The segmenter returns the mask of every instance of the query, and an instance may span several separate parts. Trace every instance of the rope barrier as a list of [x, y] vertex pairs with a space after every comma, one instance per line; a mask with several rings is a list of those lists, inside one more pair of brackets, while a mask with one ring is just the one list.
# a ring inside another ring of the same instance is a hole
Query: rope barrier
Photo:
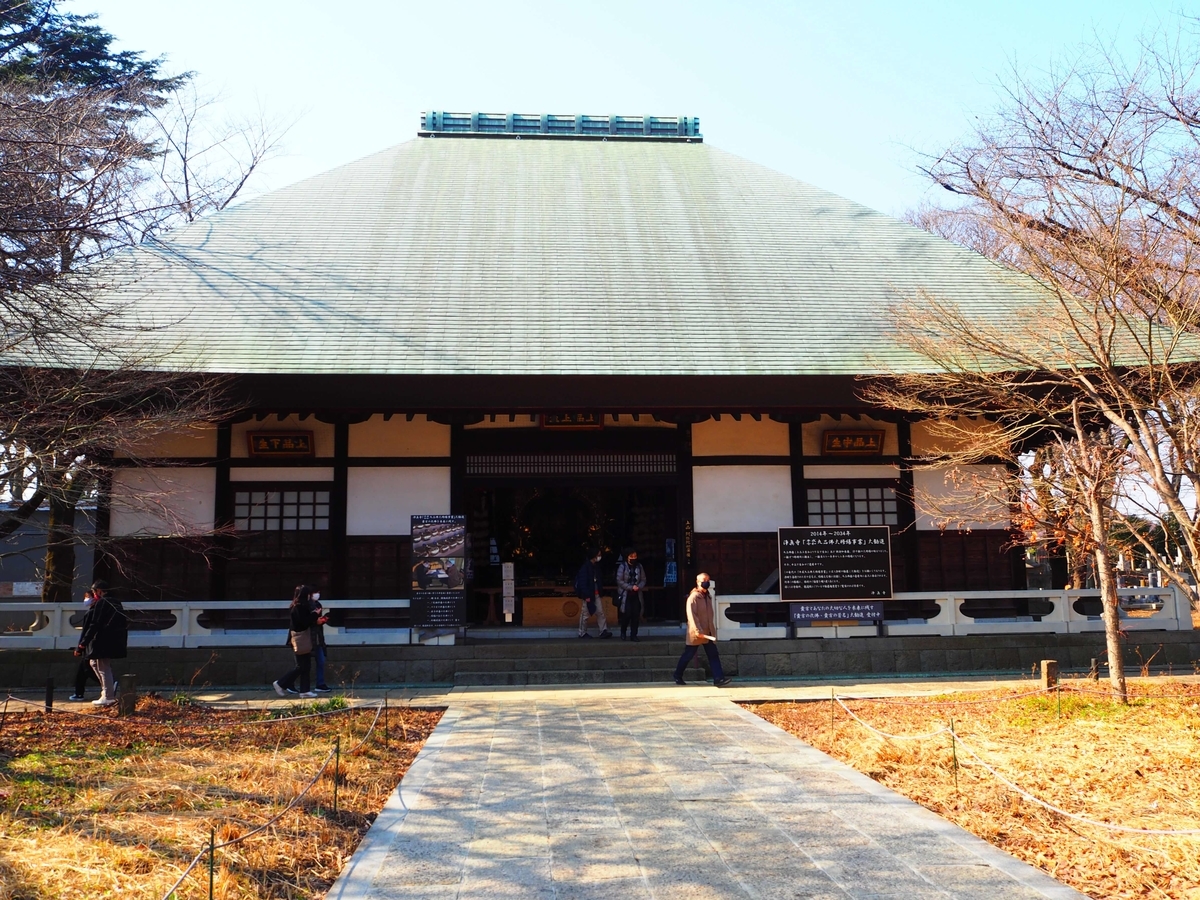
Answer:
[[238, 844], [265, 830], [278, 821], [292, 809], [313, 787], [327, 768], [334, 756], [337, 748], [330, 750], [321, 766], [301, 792], [296, 795], [285, 808], [273, 817], [249, 832], [229, 841], [206, 847], [196, 855], [178, 879], [164, 895], [162, 900], [170, 900], [176, 891], [199, 862], [211, 852]]
[[16, 702], [21, 704], [38, 708], [39, 710], [68, 715], [104, 721], [116, 721], [116, 718], [99, 713], [87, 713], [55, 707], [49, 710], [45, 710], [44, 702], [38, 702], [25, 700], [8, 693], [6, 700]]
[[[1128, 699], [1147, 700], [1170, 700], [1178, 702], [1192, 701], [1196, 702], [1200, 701], [1200, 694], [1137, 694], [1127, 691]], [[1076, 686], [1068, 682], [1060, 682], [1061, 687], [1065, 690], [1075, 693], [1112, 698], [1113, 694], [1112, 690], [1092, 690]]]
[[952, 699], [942, 700], [900, 699], [877, 697], [865, 697], [842, 695], [845, 699], [875, 702], [890, 705], [902, 706], [921, 705], [966, 705], [1003, 702], [1008, 700], [1019, 699], [1049, 692], [1052, 689], [1040, 688], [1036, 690], [1007, 697], [997, 698], [986, 698], [971, 700], [956, 700]]
[[917, 735], [895, 735], [887, 733], [875, 728], [855, 714], [841, 699], [835, 695], [835, 702], [845, 710], [847, 714], [865, 728], [879, 736], [889, 740], [927, 740], [947, 732], [948, 728], [944, 726], [930, 733]]
[[[276, 717], [245, 722], [216, 722], [212, 723], [194, 722], [173, 723], [173, 727], [216, 728], [227, 729], [241, 727], [252, 727], [304, 720], [372, 709], [383, 706], [382, 704], [364, 703], [337, 709], [287, 717]], [[104, 721], [116, 722], [120, 719], [100, 713], [87, 713], [69, 709], [54, 707], [49, 712]], [[44, 710], [44, 703], [25, 700], [10, 693], [6, 699], [22, 704]]]
[[927, 740], [948, 732], [956, 742], [962, 746], [973, 759], [998, 780], [1023, 798], [1059, 815], [1087, 825], [1117, 832], [1164, 836], [1177, 836], [1200, 835], [1200, 829], [1144, 829], [1097, 821], [1061, 808], [1039, 798], [1005, 777], [989, 764], [950, 726], [944, 726], [930, 733], [921, 735], [893, 735], [876, 728], [859, 717], [835, 694], [834, 699], [848, 714], [851, 718], [869, 731], [887, 740]]
[[376, 714], [364, 737], [348, 752], [348, 756], [356, 754], [358, 750], [364, 746], [374, 730], [384, 710], [384, 703], [378, 704]]
[[958, 743], [987, 771], [1012, 790], [1024, 798], [1046, 809], [1073, 820], [1092, 826], [1118, 832], [1163, 836], [1200, 835], [1200, 829], [1143, 829], [1097, 821], [1068, 811], [1047, 802], [1030, 793], [1002, 775], [980, 757], [978, 753], [959, 736], [955, 734]]

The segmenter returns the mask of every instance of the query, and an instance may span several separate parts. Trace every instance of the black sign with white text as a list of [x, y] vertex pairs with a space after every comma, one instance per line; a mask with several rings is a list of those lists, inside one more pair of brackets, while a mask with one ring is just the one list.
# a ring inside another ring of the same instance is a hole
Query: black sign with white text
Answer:
[[462, 627], [466, 621], [466, 593], [462, 591], [427, 590], [413, 592], [410, 602], [410, 621], [413, 628], [421, 630]]
[[794, 623], [803, 624], [818, 621], [882, 621], [884, 617], [884, 606], [882, 601], [835, 601], [829, 602], [809, 601], [789, 604], [789, 620]]
[[466, 589], [468, 578], [467, 565], [466, 516], [441, 514], [437, 515], [412, 515], [411, 520], [412, 552], [412, 587], [410, 605], [410, 622], [414, 629], [424, 630], [462, 627], [466, 625], [467, 608]]
[[823, 526], [779, 528], [779, 561], [781, 601], [856, 600], [887, 599], [892, 597], [890, 546], [890, 533], [887, 526]]

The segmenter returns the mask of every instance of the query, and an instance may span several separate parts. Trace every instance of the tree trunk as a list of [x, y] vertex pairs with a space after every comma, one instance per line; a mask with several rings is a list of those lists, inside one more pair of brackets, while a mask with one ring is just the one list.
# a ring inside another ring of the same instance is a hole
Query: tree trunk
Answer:
[[27, 500], [4, 521], [0, 525], [0, 537], [6, 537], [19, 529], [36, 511], [46, 496], [45, 491], [40, 485], [31, 497]]
[[43, 602], [71, 603], [75, 574], [76, 508], [83, 492], [82, 486], [69, 481], [62, 490], [52, 490], [50, 494], [44, 581], [42, 595]]
[[1118, 592], [1111, 551], [1104, 538], [1108, 535], [1100, 499], [1093, 496], [1089, 498], [1089, 511], [1095, 533], [1098, 537], [1094, 553], [1096, 564], [1096, 576], [1102, 599], [1110, 683], [1114, 699], [1123, 704], [1127, 704], [1127, 693], [1119, 626]]

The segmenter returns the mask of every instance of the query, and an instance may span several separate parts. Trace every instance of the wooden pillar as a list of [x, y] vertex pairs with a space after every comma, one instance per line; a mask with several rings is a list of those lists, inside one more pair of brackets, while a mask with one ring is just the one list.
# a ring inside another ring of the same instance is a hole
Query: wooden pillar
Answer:
[[347, 598], [347, 575], [348, 553], [347, 541], [348, 497], [349, 425], [345, 420], [334, 423], [334, 438], [333, 483], [330, 500], [330, 518], [331, 564], [329, 595], [334, 598]]
[[449, 509], [451, 515], [463, 515], [467, 514], [465, 492], [466, 460], [466, 450], [464, 438], [464, 426], [460, 424], [451, 424], [450, 447], [451, 460]]
[[[234, 506], [230, 475], [230, 465], [232, 441], [232, 426], [229, 422], [218, 425], [215, 470], [214, 526], [218, 531], [232, 528]], [[236, 549], [236, 537], [226, 532], [216, 539], [217, 551], [211, 555], [210, 583], [209, 594], [212, 600], [240, 599], [227, 597], [227, 559]]]
[[791, 476], [791, 490], [794, 526], [808, 526], [807, 501], [807, 492], [804, 475], [803, 430], [803, 422], [789, 423], [789, 449]]
[[679, 578], [679, 592], [675, 609], [664, 613], [670, 618], [678, 618], [682, 613], [682, 601], [693, 587], [696, 573], [694, 523], [692, 434], [692, 423], [682, 422], [677, 427], [677, 532], [678, 536], [677, 555]]

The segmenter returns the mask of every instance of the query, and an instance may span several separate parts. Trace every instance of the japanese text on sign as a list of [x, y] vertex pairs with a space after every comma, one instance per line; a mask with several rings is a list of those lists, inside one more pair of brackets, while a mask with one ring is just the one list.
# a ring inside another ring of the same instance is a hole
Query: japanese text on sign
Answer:
[[881, 621], [884, 617], [883, 603], [879, 601], [848, 601], [832, 602], [811, 601], [792, 603], [789, 607], [789, 619], [794, 623], [806, 623], [816, 621]]
[[890, 533], [887, 526], [845, 526], [841, 527], [795, 527], [779, 529], [779, 553], [781, 601], [822, 600], [865, 600], [892, 597], [890, 547]]
[[463, 627], [466, 623], [466, 589], [470, 574], [466, 564], [469, 557], [465, 515], [415, 515], [411, 516], [412, 558], [412, 591], [410, 605], [413, 628]]
[[265, 432], [248, 432], [249, 454], [253, 457], [298, 457], [314, 455], [313, 432], [309, 431], [269, 431]]
[[884, 432], [880, 430], [832, 430], [823, 432], [822, 455], [882, 455]]

